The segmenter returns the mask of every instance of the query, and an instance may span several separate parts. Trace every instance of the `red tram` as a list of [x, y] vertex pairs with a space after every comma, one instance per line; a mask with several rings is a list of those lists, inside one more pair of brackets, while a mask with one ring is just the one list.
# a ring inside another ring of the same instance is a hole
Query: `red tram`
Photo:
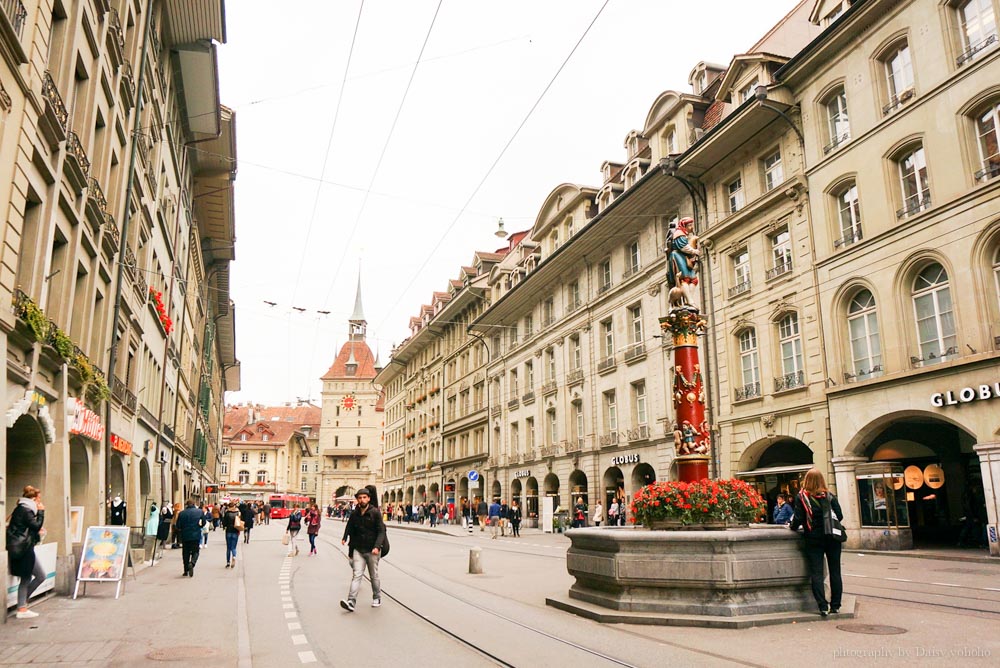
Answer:
[[268, 499], [268, 503], [271, 509], [270, 516], [273, 519], [283, 519], [288, 517], [291, 513], [293, 507], [296, 506], [303, 508], [307, 507], [310, 501], [309, 497], [300, 495], [290, 494], [271, 494]]

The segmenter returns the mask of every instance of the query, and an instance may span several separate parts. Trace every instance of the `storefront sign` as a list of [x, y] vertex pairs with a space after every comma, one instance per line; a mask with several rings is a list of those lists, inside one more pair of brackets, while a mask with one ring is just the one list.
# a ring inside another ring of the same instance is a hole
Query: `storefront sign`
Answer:
[[112, 433], [110, 439], [112, 449], [126, 455], [131, 455], [133, 446], [129, 441], [121, 437], [116, 434]]
[[78, 581], [120, 581], [124, 573], [128, 546], [129, 528], [117, 526], [92, 526], [87, 528], [77, 577]]
[[531, 471], [527, 469], [525, 470], [519, 470], [514, 472], [514, 477], [515, 479], [531, 477]]
[[904, 477], [906, 486], [910, 489], [918, 489], [924, 484], [924, 478], [923, 471], [918, 466], [910, 465], [904, 471]]
[[932, 489], [937, 489], [943, 486], [945, 481], [944, 471], [939, 464], [931, 464], [926, 467], [923, 472], [925, 484]]
[[981, 385], [974, 387], [967, 387], [963, 388], [956, 393], [953, 391], [948, 391], [944, 393], [933, 393], [930, 400], [933, 407], [938, 407], [951, 406], [970, 402], [1000, 398], [1000, 382], [996, 382], [991, 385]]
[[632, 453], [634, 454], [622, 455], [612, 458], [611, 465], [616, 466], [626, 464], [634, 464], [640, 462], [640, 456], [636, 453]]
[[77, 398], [68, 400], [68, 404], [71, 410], [67, 412], [72, 413], [72, 421], [69, 430], [70, 434], [77, 434], [98, 441], [103, 440], [105, 428], [99, 415], [85, 406], [82, 400]]

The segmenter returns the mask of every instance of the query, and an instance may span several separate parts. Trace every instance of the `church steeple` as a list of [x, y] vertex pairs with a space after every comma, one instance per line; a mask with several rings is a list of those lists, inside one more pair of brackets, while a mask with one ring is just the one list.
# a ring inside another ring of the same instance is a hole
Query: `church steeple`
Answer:
[[367, 322], [363, 313], [362, 300], [360, 268], [359, 271], [355, 304], [353, 312], [349, 322], [349, 341], [365, 341], [366, 327]]

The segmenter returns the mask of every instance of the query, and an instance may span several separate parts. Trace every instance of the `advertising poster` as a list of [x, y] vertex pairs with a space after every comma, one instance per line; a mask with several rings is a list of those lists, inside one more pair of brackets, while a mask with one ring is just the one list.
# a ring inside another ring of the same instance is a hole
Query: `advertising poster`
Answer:
[[541, 527], [544, 533], [553, 533], [554, 503], [553, 497], [547, 496], [541, 498]]
[[92, 526], [87, 528], [78, 575], [78, 581], [99, 581], [112, 582], [121, 580], [125, 571], [129, 540], [129, 528], [120, 526]]
[[[54, 588], [57, 550], [57, 544], [53, 543], [44, 543], [36, 545], [35, 550], [36, 558], [42, 566], [46, 574], [45, 580], [32, 594], [31, 598], [35, 598]], [[21, 579], [7, 573], [7, 608], [17, 605], [17, 591]]]

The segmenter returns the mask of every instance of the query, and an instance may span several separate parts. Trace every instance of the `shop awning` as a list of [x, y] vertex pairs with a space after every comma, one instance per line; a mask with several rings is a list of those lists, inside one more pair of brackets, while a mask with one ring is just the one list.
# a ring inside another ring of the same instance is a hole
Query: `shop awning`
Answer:
[[767, 475], [772, 475], [786, 473], [796, 473], [808, 471], [809, 469], [813, 468], [813, 464], [805, 464], [803, 465], [782, 466], [776, 467], [762, 468], [749, 471], [737, 472], [734, 475], [739, 478], [753, 477]]

